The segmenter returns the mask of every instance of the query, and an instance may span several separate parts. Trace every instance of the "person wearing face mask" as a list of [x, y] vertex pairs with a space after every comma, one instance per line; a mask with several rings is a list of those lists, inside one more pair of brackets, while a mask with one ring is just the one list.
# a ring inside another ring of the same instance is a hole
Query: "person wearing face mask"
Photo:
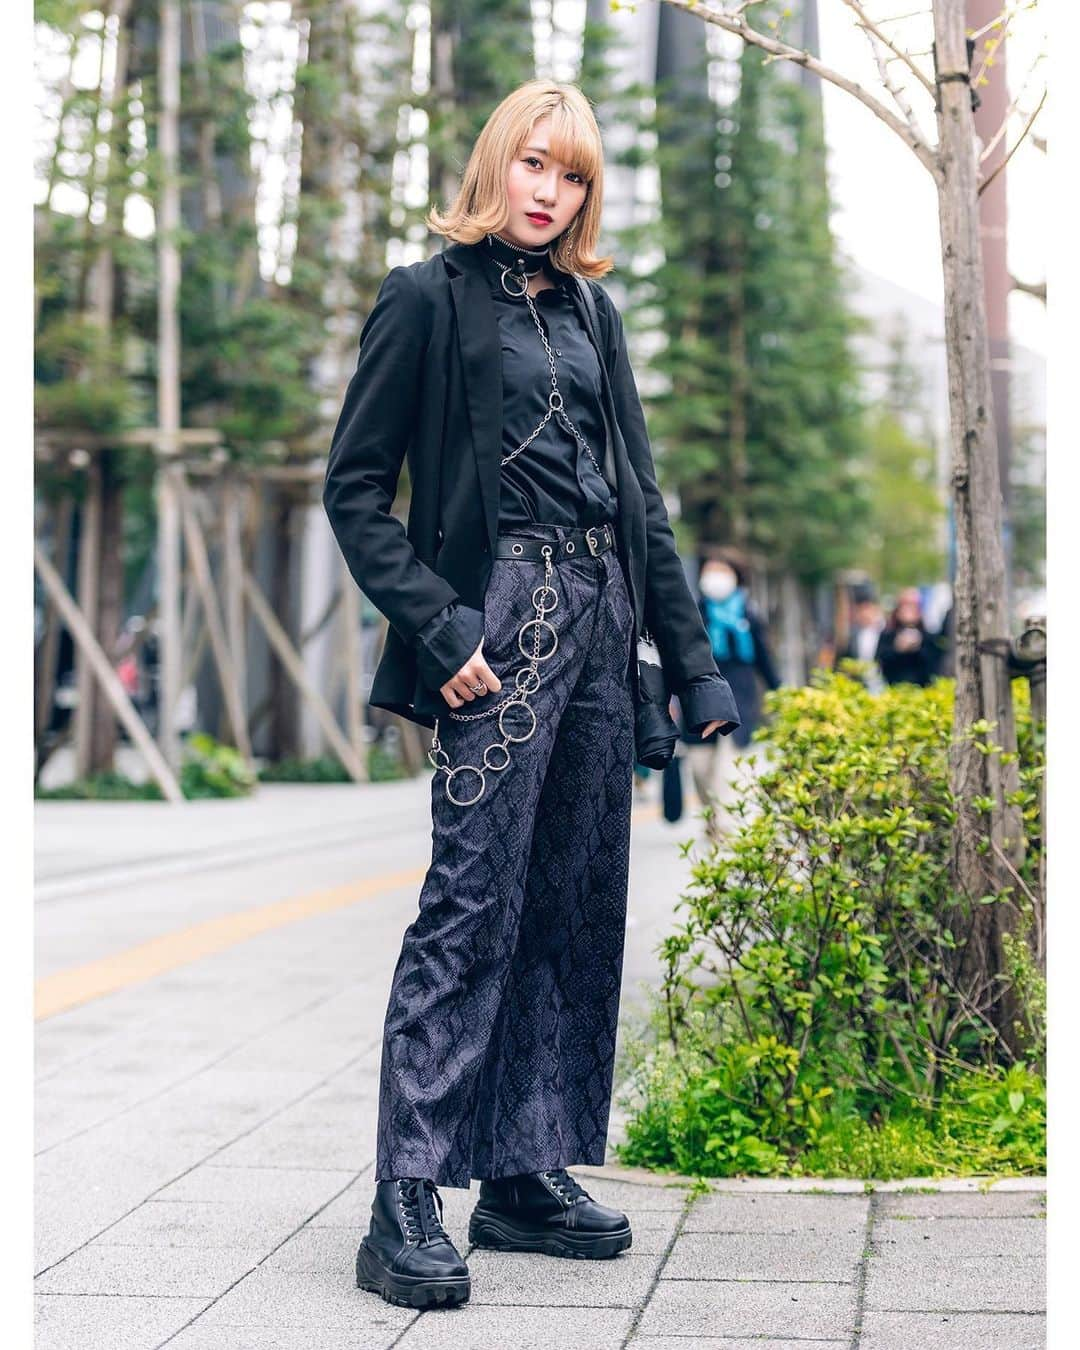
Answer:
[[728, 737], [713, 733], [701, 742], [684, 734], [681, 738], [683, 753], [688, 761], [699, 800], [713, 808], [705, 826], [710, 838], [719, 839], [735, 790], [733, 760], [750, 746], [752, 733], [761, 721], [761, 683], [770, 690], [778, 688], [780, 683], [769, 647], [764, 620], [751, 604], [747, 593], [748, 565], [740, 552], [721, 548], [699, 558], [698, 605], [719, 672], [729, 684], [741, 713], [741, 724]]

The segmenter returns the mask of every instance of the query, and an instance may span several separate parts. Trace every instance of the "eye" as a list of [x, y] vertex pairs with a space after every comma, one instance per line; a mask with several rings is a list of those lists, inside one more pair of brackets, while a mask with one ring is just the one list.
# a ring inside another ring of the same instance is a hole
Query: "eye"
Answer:
[[[534, 164], [541, 165], [541, 161], [535, 156], [526, 156], [524, 160], [527, 164]], [[581, 184], [586, 185], [582, 176], [574, 171], [570, 171], [568, 176], [575, 178]]]

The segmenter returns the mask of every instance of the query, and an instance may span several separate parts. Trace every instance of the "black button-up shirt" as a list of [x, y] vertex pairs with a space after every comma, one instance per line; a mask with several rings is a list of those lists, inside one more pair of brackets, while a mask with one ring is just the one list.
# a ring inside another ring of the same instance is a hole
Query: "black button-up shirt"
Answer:
[[[549, 523], [578, 528], [616, 521], [617, 511], [615, 494], [588, 454], [556, 412], [551, 414], [541, 430], [521, 453], [502, 466], [499, 518], [500, 533], [526, 523]], [[501, 340], [503, 383], [503, 457], [512, 454], [535, 430], [545, 417], [552, 388], [549, 361], [527, 301], [507, 294], [499, 281], [497, 263], [487, 262]], [[599, 356], [581, 324], [566, 284], [558, 283], [531, 297], [555, 360], [557, 382], [565, 411], [601, 465], [606, 449]]]

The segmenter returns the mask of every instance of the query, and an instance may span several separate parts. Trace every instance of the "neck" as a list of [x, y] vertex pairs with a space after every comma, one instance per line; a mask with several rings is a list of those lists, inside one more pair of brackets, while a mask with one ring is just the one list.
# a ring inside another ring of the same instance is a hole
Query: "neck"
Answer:
[[479, 243], [485, 254], [502, 268], [507, 269], [522, 277], [533, 277], [542, 270], [554, 281], [558, 280], [560, 274], [552, 262], [549, 245], [533, 248], [522, 246], [494, 232], [488, 232]]

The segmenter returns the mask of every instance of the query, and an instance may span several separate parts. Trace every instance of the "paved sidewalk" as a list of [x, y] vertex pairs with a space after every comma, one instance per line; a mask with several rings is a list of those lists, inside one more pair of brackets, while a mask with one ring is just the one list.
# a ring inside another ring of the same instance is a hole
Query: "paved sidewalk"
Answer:
[[[38, 936], [43, 973], [168, 937], [186, 924], [295, 898], [307, 890], [366, 882], [346, 904], [311, 911], [43, 1020], [38, 1026], [36, 1241], [38, 1350], [371, 1350], [446, 1346], [450, 1350], [622, 1350], [849, 1347], [859, 1350], [1036, 1350], [1044, 1345], [1043, 1196], [1040, 1182], [1002, 1183], [984, 1195], [970, 1182], [931, 1195], [892, 1184], [867, 1194], [860, 1183], [717, 1183], [712, 1194], [688, 1200], [687, 1182], [619, 1168], [573, 1169], [596, 1198], [626, 1210], [634, 1227], [633, 1247], [610, 1262], [584, 1262], [468, 1249], [464, 1234], [477, 1191], [443, 1190], [447, 1223], [473, 1271], [472, 1298], [460, 1309], [415, 1313], [354, 1288], [353, 1258], [370, 1206], [381, 1021], [401, 932], [415, 910], [417, 884], [400, 878], [404, 867], [426, 863], [425, 782], [358, 789], [283, 789], [234, 813], [192, 812], [179, 839], [167, 808], [155, 804], [77, 812], [63, 804], [39, 807], [42, 899]], [[631, 1014], [682, 882], [675, 841], [694, 833], [691, 820], [671, 830], [646, 807], [635, 824], [624, 1009]], [[169, 867], [157, 863], [171, 838]]]

